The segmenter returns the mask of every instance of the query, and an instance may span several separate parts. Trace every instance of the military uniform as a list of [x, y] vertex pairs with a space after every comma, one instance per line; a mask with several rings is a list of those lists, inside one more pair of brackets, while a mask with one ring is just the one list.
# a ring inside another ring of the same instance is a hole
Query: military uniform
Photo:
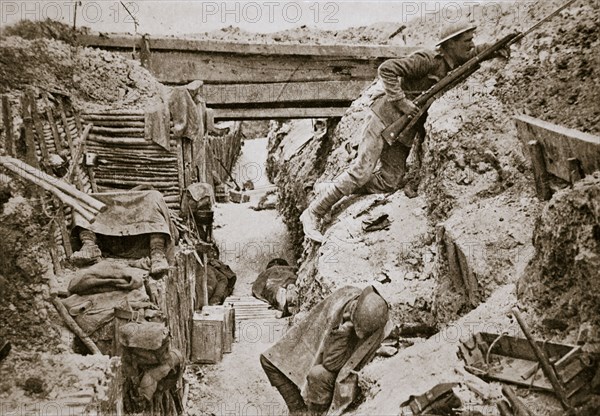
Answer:
[[[402, 112], [396, 108], [395, 102], [407, 98], [411, 100], [434, 85], [452, 70], [464, 62], [455, 62], [441, 52], [423, 50], [406, 57], [386, 60], [379, 68], [378, 73], [383, 85], [383, 91], [376, 96], [367, 116], [367, 121], [363, 129], [362, 137], [357, 156], [347, 171], [341, 174], [336, 181], [336, 186], [345, 195], [356, 193], [374, 193], [391, 192], [398, 189], [406, 171], [406, 160], [410, 152], [410, 148], [417, 134], [423, 137], [425, 133], [424, 124], [427, 118], [427, 113], [420, 117], [412, 131], [405, 136], [410, 139], [388, 144], [381, 135], [384, 129], [402, 116]], [[475, 55], [484, 45], [474, 49], [471, 56]], [[375, 169], [378, 159], [381, 164], [377, 172]]]
[[373, 356], [386, 334], [387, 310], [379, 318], [384, 320], [378, 323], [371, 333], [360, 339], [356, 332], [356, 322], [350, 325], [352, 315], [358, 307], [361, 295], [369, 289], [362, 290], [348, 286], [339, 289], [312, 308], [307, 317], [289, 330], [279, 341], [260, 356], [260, 362], [271, 384], [276, 387], [286, 402], [290, 413], [297, 414], [309, 410], [319, 414], [326, 411], [330, 415], [339, 415], [356, 398], [358, 391], [358, 380], [355, 372], [364, 366]]

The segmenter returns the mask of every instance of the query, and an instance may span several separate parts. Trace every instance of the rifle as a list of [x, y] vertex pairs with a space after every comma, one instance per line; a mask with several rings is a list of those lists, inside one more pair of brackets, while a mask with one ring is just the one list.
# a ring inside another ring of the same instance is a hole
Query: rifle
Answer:
[[541, 20], [524, 32], [517, 32], [507, 35], [475, 56], [465, 63], [452, 71], [430, 88], [415, 98], [412, 102], [420, 109], [415, 116], [411, 116], [404, 114], [390, 125], [381, 133], [384, 139], [390, 144], [399, 141], [410, 146], [413, 138], [410, 132], [422, 115], [426, 112], [436, 99], [464, 81], [480, 68], [480, 63], [496, 56], [497, 52], [515, 43], [531, 32], [575, 1], [571, 0]]

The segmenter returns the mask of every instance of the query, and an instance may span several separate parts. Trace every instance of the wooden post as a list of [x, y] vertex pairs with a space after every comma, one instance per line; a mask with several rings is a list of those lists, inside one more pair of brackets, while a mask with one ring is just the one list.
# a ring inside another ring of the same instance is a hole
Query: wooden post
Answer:
[[569, 175], [571, 184], [574, 185], [574, 183], [582, 179], [585, 176], [582, 174], [582, 170], [580, 161], [576, 158], [568, 158], [567, 161], [569, 168]]
[[600, 170], [600, 136], [582, 132], [546, 122], [532, 117], [522, 115], [515, 117], [518, 138], [526, 148], [531, 140], [539, 142], [543, 151], [544, 166], [547, 173], [568, 182], [572, 181], [571, 174], [572, 168], [569, 162], [569, 158], [576, 158], [580, 166], [580, 174], [585, 175]]
[[58, 213], [57, 218], [56, 218], [61, 236], [63, 242], [63, 246], [67, 260], [71, 257], [73, 253], [70, 237], [66, 225], [66, 220], [64, 212], [64, 205], [57, 197], [53, 197]]
[[28, 164], [34, 167], [39, 167], [39, 163], [36, 154], [36, 150], [34, 137], [33, 132], [33, 121], [31, 115], [30, 108], [30, 104], [27, 95], [23, 94], [21, 97], [21, 108], [24, 127], [25, 133], [26, 155], [26, 160]]
[[90, 183], [92, 190], [93, 193], [97, 193], [98, 191], [97, 183], [96, 183], [94, 170], [93, 166], [88, 166], [87, 168], [88, 178], [89, 176]]
[[193, 183], [197, 182], [197, 172], [194, 165], [195, 165], [193, 158], [192, 149], [192, 145], [189, 139], [182, 138], [183, 158], [184, 162], [185, 180], [185, 186], [186, 188]]
[[89, 123], [86, 127], [84, 131], [80, 136], [80, 140], [77, 146], [75, 154], [73, 158], [67, 174], [67, 181], [71, 183], [75, 181], [80, 184], [81, 181], [78, 175], [79, 169], [79, 160], [82, 156], [84, 151], [86, 141], [93, 124]]
[[37, 106], [36, 100], [33, 92], [30, 88], [27, 93], [28, 98], [31, 106], [31, 116], [32, 116], [38, 140], [38, 144], [40, 148], [42, 156], [42, 165], [48, 166], [50, 160], [46, 142], [44, 137], [43, 130], [43, 126], [39, 112]]
[[203, 298], [202, 302], [203, 302], [202, 306], [205, 306], [209, 304], [208, 293], [207, 281], [208, 279], [208, 258], [206, 253], [202, 253], [202, 255], [204, 266], [204, 271], [201, 284], [202, 284]]
[[2, 112], [4, 128], [6, 135], [6, 151], [9, 156], [14, 156], [15, 154], [14, 143], [13, 130], [12, 115], [10, 103], [7, 96], [3, 94], [2, 99]]
[[545, 375], [551, 383], [554, 391], [560, 400], [562, 407], [566, 410], [571, 408], [567, 398], [567, 395], [563, 386], [559, 380], [554, 369], [549, 360], [545, 352], [539, 347], [521, 316], [519, 311], [513, 307], [512, 312], [523, 332], [530, 344], [532, 349], [540, 364]]
[[49, 98], [48, 99], [48, 94], [44, 92], [43, 94], [44, 100], [46, 104], [46, 115], [48, 119], [52, 133], [55, 145], [56, 152], [59, 153], [63, 150], [61, 139], [57, 128]]
[[71, 134], [62, 99], [58, 100], [58, 105], [59, 111], [63, 126], [64, 133], [68, 143], [70, 152], [72, 157], [74, 157], [75, 149], [74, 150], [73, 139]]
[[73, 114], [75, 121], [77, 129], [79, 135], [83, 134], [83, 123], [80, 116], [79, 112], [74, 109], [73, 110]]
[[528, 142], [533, 171], [535, 180], [536, 192], [539, 199], [543, 201], [547, 201], [551, 198], [552, 194], [549, 184], [549, 175], [546, 169], [542, 146], [538, 141], [534, 140]]
[[140, 62], [143, 68], [149, 69], [150, 61], [151, 57], [151, 53], [149, 41], [146, 35], [142, 35], [142, 38], [140, 44]]
[[183, 148], [182, 141], [185, 139], [181, 138], [176, 138], [177, 146], [176, 150], [177, 158], [178, 180], [180, 195], [182, 197], [184, 192], [186, 188], [186, 174], [184, 166]]
[[[76, 165], [77, 152], [74, 145], [73, 138], [71, 135], [70, 129], [67, 118], [65, 109], [61, 98], [58, 103], [60, 114], [62, 120], [63, 128], [68, 144], [71, 157], [71, 163]], [[80, 177], [77, 175], [73, 178], [75, 179], [74, 183], [77, 188], [81, 191], [83, 191], [83, 184]]]
[[76, 335], [77, 335], [92, 354], [102, 354], [101, 352], [92, 340], [85, 334], [81, 328], [76, 322], [70, 315], [61, 301], [53, 297], [51, 300], [57, 311], [59, 315], [63, 320], [69, 329]]

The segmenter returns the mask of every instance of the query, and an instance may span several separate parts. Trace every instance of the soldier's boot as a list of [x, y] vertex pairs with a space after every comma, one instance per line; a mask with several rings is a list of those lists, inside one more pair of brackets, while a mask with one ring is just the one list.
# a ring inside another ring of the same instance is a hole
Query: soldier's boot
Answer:
[[72, 263], [79, 267], [89, 265], [97, 262], [101, 258], [102, 254], [100, 249], [96, 243], [96, 234], [92, 231], [84, 229], [80, 231], [79, 237], [82, 244], [81, 249], [72, 254], [70, 258]]
[[155, 233], [150, 235], [150, 256], [151, 264], [150, 275], [154, 277], [160, 277], [169, 270], [169, 265], [166, 256], [165, 247], [166, 239], [165, 235], [159, 233]]
[[320, 221], [344, 195], [335, 184], [332, 183], [319, 193], [316, 197], [310, 204], [308, 208], [301, 214], [300, 219], [302, 223], [305, 236], [314, 241], [319, 243], [323, 243], [323, 236], [318, 229]]

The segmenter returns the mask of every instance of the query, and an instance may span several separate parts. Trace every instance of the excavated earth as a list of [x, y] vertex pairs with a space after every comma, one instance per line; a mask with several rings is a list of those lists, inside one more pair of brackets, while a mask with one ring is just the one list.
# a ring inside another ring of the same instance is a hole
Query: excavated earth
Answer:
[[[598, 291], [600, 240], [599, 176], [593, 175], [556, 193], [551, 201], [543, 204], [536, 198], [528, 159], [517, 137], [512, 117], [519, 112], [594, 134], [600, 134], [600, 73], [599, 38], [600, 4], [579, 1], [513, 47], [510, 61], [488, 61], [473, 78], [439, 100], [430, 110], [420, 169], [412, 168], [411, 178], [420, 183], [417, 198], [409, 199], [402, 193], [347, 198], [335, 207], [325, 225], [327, 242], [319, 246], [304, 241], [298, 218], [312, 196], [312, 184], [333, 180], [355, 156], [361, 123], [371, 99], [368, 91], [357, 100], [342, 119], [271, 123], [268, 173], [279, 189], [279, 208], [288, 227], [299, 260], [302, 312], [336, 288], [348, 284], [360, 286], [377, 279], [384, 288], [395, 324], [418, 323], [439, 331], [434, 337], [404, 339], [399, 353], [392, 358], [378, 358], [362, 371], [363, 399], [352, 412], [356, 414], [398, 414], [400, 404], [412, 394], [418, 394], [443, 381], [467, 381], [477, 385], [479, 380], [465, 372], [455, 353], [459, 337], [477, 331], [520, 333], [507, 312], [519, 303], [536, 336], [566, 342], [583, 341], [586, 349], [596, 353], [600, 339]], [[103, 398], [107, 394], [101, 380], [107, 380], [111, 364], [106, 357], [83, 357], [72, 354], [70, 338], [57, 327], [58, 317], [49, 301], [52, 259], [47, 249], [52, 215], [30, 190], [5, 175], [0, 176], [0, 263], [0, 336], [13, 341], [11, 364], [0, 367], [0, 400], [4, 403], [41, 403], [65, 396], [75, 399], [79, 390]], [[27, 36], [32, 27], [21, 28], [0, 40], [0, 89], [18, 109], [20, 92], [30, 85], [58, 94], [68, 94], [73, 101], [92, 110], [108, 106], [142, 108], [161, 99], [163, 87], [139, 65], [114, 54], [75, 47], [59, 26], [34, 36]], [[303, 43], [348, 43], [432, 45], [437, 29], [434, 15], [407, 25], [401, 36], [387, 39], [399, 26], [392, 23], [338, 32], [321, 32], [308, 28], [268, 35], [250, 35], [233, 28], [221, 31], [224, 40]], [[510, 9], [480, 23], [476, 41], [491, 41], [517, 28], [527, 28], [560, 4], [554, 0], [519, 8], [518, 20]], [[450, 278], [446, 240], [450, 238], [468, 259], [469, 269], [479, 284], [475, 293]], [[524, 398], [537, 415], [563, 415], [558, 402], [548, 395], [532, 394]], [[498, 393], [498, 384], [483, 386], [487, 402], [463, 391], [465, 401], [486, 414]], [[388, 214], [391, 224], [388, 230], [363, 232], [362, 220]], [[590, 407], [578, 414], [597, 415], [599, 409]], [[15, 115], [15, 135], [22, 121]], [[200, 36], [219, 39], [219, 32]], [[417, 157], [409, 158], [415, 168]]]

